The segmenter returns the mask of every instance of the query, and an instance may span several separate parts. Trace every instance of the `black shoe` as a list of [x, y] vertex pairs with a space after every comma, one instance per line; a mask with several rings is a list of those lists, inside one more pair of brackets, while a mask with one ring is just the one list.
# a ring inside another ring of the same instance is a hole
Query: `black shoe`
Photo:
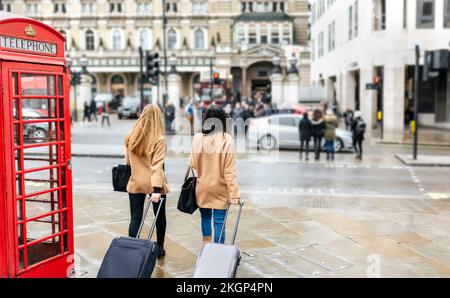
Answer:
[[164, 247], [161, 245], [157, 244], [158, 252], [157, 258], [160, 259], [164, 258], [166, 253]]

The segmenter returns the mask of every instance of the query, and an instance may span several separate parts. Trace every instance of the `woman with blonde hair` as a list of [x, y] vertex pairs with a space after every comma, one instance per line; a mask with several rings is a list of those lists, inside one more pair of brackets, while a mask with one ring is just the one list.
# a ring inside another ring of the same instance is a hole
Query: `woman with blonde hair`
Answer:
[[[224, 243], [225, 239], [225, 231], [220, 238], [222, 228], [225, 224], [225, 216], [227, 209], [229, 203], [237, 205], [240, 201], [240, 197], [236, 169], [236, 163], [233, 138], [230, 134], [226, 132], [226, 114], [222, 108], [212, 104], [206, 111], [203, 121], [202, 130], [194, 135], [192, 150], [189, 162], [189, 167], [197, 170], [197, 176], [196, 195], [197, 203], [200, 208], [201, 220], [201, 226], [204, 243], [211, 242], [213, 238], [215, 243]], [[212, 224], [214, 227], [214, 237], [212, 235]]]
[[129, 227], [129, 237], [136, 237], [139, 229], [140, 223], [142, 219], [145, 200], [147, 194], [151, 194], [151, 198], [155, 215], [160, 204], [162, 204], [159, 215], [156, 222], [157, 238], [157, 245], [159, 249], [158, 259], [165, 256], [164, 243], [166, 224], [165, 199], [166, 195], [169, 191], [167, 179], [164, 170], [164, 163], [166, 151], [166, 139], [164, 133], [162, 114], [159, 107], [153, 104], [145, 106], [139, 118], [125, 138], [125, 153], [126, 163], [130, 165], [131, 169], [131, 176], [127, 186], [127, 191], [129, 194], [131, 219]]

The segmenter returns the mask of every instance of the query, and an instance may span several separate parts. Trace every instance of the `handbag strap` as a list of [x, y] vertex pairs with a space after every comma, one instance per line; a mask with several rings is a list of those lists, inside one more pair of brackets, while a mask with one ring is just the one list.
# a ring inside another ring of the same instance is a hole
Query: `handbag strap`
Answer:
[[195, 176], [192, 167], [188, 166], [188, 167], [185, 174], [184, 181], [186, 181], [189, 176], [190, 171], [191, 172], [193, 177]]

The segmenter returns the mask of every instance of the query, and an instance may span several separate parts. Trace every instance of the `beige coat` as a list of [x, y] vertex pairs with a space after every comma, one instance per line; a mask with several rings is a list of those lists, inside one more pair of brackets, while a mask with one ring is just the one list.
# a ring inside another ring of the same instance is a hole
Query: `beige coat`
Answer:
[[161, 194], [167, 194], [169, 191], [168, 182], [163, 167], [166, 151], [166, 141], [165, 137], [161, 137], [154, 146], [152, 151], [147, 156], [139, 156], [125, 149], [126, 153], [125, 152], [126, 163], [131, 165], [131, 176], [127, 186], [127, 192], [135, 194], [152, 194], [154, 186], [161, 188]]
[[196, 192], [197, 202], [200, 208], [222, 209], [226, 209], [230, 198], [235, 198], [240, 196], [238, 186], [234, 145], [233, 139], [230, 134], [216, 133], [206, 136], [200, 133], [194, 135], [192, 150], [189, 163], [191, 167], [197, 170], [197, 181]]

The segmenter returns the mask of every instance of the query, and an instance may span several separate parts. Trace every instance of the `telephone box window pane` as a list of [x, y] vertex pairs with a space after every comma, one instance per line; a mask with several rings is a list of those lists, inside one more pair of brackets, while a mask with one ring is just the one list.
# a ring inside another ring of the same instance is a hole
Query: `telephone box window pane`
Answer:
[[[20, 221], [24, 219], [23, 210], [22, 208], [23, 200], [17, 200], [17, 220]], [[19, 238], [22, 236], [20, 235], [22, 231], [21, 232], [20, 224], [19, 227]], [[20, 244], [20, 239], [19, 242]]]
[[58, 76], [58, 95], [61, 96], [63, 95], [63, 78], [62, 76]]
[[21, 144], [20, 135], [20, 125], [18, 124], [14, 124], [14, 144], [17, 146]]
[[35, 172], [25, 174], [25, 192], [27, 195], [47, 190], [53, 188], [57, 187], [57, 168], [51, 168], [51, 169]]
[[26, 199], [26, 218], [30, 218], [34, 217], [57, 210], [59, 210], [59, 206], [58, 201], [57, 192], [53, 192], [35, 196]]
[[19, 270], [23, 270], [25, 268], [24, 253], [23, 249], [19, 249], [18, 256], [19, 254]]
[[57, 165], [56, 154], [54, 154], [53, 157], [37, 155], [35, 156], [28, 156], [24, 158], [24, 169], [26, 170], [44, 167], [51, 165]]
[[60, 122], [59, 125], [59, 130], [60, 136], [59, 141], [64, 141], [65, 137], [65, 124], [64, 122]]
[[19, 108], [18, 103], [19, 103], [18, 99], [13, 99], [13, 116], [14, 120], [19, 120]]
[[30, 144], [48, 142], [56, 141], [56, 122], [39, 122], [37, 123], [32, 123], [24, 124], [23, 132], [24, 142], [26, 144]]
[[22, 182], [22, 175], [16, 175], [16, 197], [18, 197], [24, 195], [23, 191]]
[[56, 103], [55, 99], [22, 99], [22, 119], [28, 119], [51, 118], [56, 118]]
[[12, 85], [13, 93], [14, 95], [18, 95], [18, 73], [13, 73], [12, 76]]
[[60, 236], [55, 237], [55, 238], [29, 246], [27, 249], [28, 253], [28, 267], [56, 256], [60, 255], [61, 251], [60, 242]]
[[21, 74], [21, 88], [22, 94], [27, 96], [32, 95], [55, 95], [55, 76], [42, 75], [32, 74]]
[[63, 119], [64, 117], [64, 99], [59, 99], [59, 118]]
[[38, 219], [33, 221], [26, 222], [27, 236], [27, 242], [31, 242], [39, 239], [53, 235], [59, 232], [59, 213]]

